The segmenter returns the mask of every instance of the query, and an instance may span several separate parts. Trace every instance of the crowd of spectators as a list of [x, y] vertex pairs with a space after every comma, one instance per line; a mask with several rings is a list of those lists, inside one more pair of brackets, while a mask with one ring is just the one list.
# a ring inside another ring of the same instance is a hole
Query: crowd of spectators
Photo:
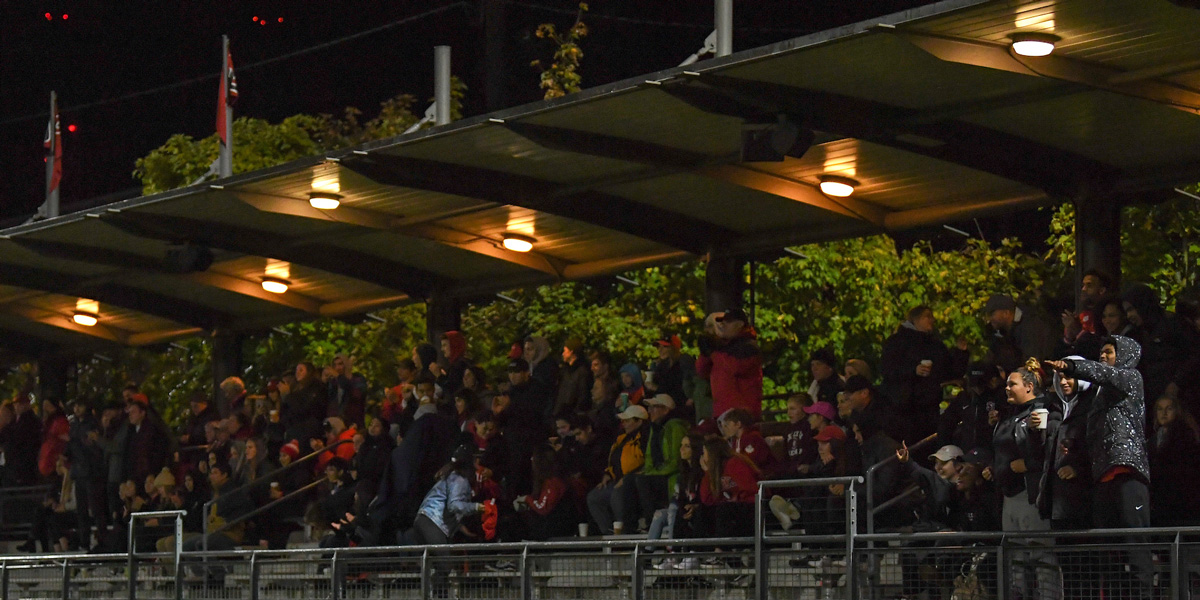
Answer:
[[[26, 394], [0, 407], [0, 481], [6, 486], [51, 484], [23, 550], [123, 550], [131, 511], [187, 508], [186, 548], [284, 547], [294, 530], [315, 528], [323, 547], [436, 543], [460, 540], [542, 540], [579, 535], [645, 534], [662, 539], [751, 536], [758, 481], [860, 475], [875, 467], [871, 499], [858, 489], [860, 501], [877, 507], [914, 483], [924, 492], [874, 516], [876, 529], [1035, 530], [1193, 524], [1199, 497], [1186, 491], [1200, 469], [1200, 429], [1192, 415], [1200, 408], [1200, 313], [1187, 301], [1169, 314], [1148, 287], [1136, 285], [1114, 298], [1107, 276], [1092, 271], [1085, 276], [1080, 306], [1057, 320], [1002, 293], [988, 299], [981, 319], [987, 347], [942, 339], [930, 307], [916, 306], [882, 344], [882, 356], [841, 360], [828, 348], [810, 356], [811, 386], [787, 399], [786, 421], [763, 420], [763, 359], [750, 318], [738, 307], [710, 315], [693, 357], [675, 335], [655, 341], [659, 359], [648, 366], [619, 362], [572, 336], [559, 347], [534, 334], [513, 344], [504, 376], [497, 382], [472, 362], [466, 337], [454, 330], [398, 359], [395, 384], [368, 403], [373, 387], [343, 354], [323, 368], [304, 361], [254, 395], [235, 377], [221, 384], [221, 409], [198, 394], [182, 427], [172, 432], [134, 383], [118, 401], [43, 399], [36, 414]], [[769, 507], [783, 528], [837, 534], [829, 516], [845, 509], [845, 485], [776, 490]], [[908, 447], [936, 436], [931, 455], [909, 456]], [[683, 554], [658, 563], [660, 568], [691, 566]], [[146, 540], [170, 541], [150, 522]]]

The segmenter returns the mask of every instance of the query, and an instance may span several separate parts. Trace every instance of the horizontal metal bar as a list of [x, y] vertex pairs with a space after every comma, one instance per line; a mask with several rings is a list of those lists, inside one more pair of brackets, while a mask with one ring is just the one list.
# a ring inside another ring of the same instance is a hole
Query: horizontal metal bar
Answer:
[[130, 514], [130, 517], [136, 519], [142, 519], [181, 516], [187, 516], [187, 510], [167, 510], [165, 511], [157, 511], [135, 512]]
[[758, 482], [759, 487], [770, 487], [775, 488], [796, 487], [819, 486], [854, 483], [863, 483], [864, 480], [862, 476], [844, 476], [838, 477], [780, 480], [763, 480]]

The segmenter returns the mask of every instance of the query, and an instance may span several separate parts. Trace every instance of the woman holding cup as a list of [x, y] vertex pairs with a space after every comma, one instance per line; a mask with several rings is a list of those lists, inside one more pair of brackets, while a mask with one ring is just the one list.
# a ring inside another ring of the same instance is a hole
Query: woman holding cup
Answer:
[[[1002, 526], [1003, 531], [1045, 531], [1050, 529], [1050, 521], [1042, 517], [1036, 505], [1044, 467], [1044, 440], [1053, 433], [1047, 430], [1050, 425], [1061, 421], [1061, 413], [1050, 414], [1046, 398], [1042, 396], [1043, 374], [1038, 359], [1030, 358], [1024, 366], [1009, 374], [1006, 384], [1006, 397], [1013, 410], [1010, 416], [998, 421], [993, 436], [995, 458], [991, 470], [991, 475], [1003, 495]], [[1028, 552], [1015, 561], [1012, 576], [1013, 588], [1027, 598], [1051, 598], [1055, 591], [1052, 582], [1056, 573], [1051, 567], [1054, 560], [1050, 553]]]

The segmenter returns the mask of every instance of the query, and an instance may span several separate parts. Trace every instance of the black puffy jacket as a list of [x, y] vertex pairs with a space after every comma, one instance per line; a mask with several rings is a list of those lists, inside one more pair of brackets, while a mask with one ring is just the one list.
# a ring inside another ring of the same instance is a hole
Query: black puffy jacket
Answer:
[[1097, 482], [1112, 468], [1122, 466], [1132, 468], [1139, 478], [1148, 483], [1151, 478], [1144, 437], [1145, 417], [1145, 405], [1142, 376], [1136, 369], [1141, 353], [1141, 347], [1131, 338], [1115, 335], [1110, 337], [1116, 349], [1116, 366], [1109, 366], [1099, 362], [1086, 360], [1065, 360], [1067, 367], [1063, 372], [1068, 376], [1100, 385], [1088, 413], [1086, 438], [1092, 465], [1092, 479]]

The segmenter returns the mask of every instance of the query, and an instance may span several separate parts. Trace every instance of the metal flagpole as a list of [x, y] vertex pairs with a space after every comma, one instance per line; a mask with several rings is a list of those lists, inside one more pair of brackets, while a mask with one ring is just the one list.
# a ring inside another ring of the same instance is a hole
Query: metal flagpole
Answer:
[[232, 176], [233, 112], [232, 107], [229, 102], [230, 88], [229, 39], [227, 35], [222, 35], [221, 73], [221, 83], [220, 87], [223, 93], [220, 101], [223, 107], [225, 139], [220, 147], [220, 151], [217, 174], [220, 179]]

